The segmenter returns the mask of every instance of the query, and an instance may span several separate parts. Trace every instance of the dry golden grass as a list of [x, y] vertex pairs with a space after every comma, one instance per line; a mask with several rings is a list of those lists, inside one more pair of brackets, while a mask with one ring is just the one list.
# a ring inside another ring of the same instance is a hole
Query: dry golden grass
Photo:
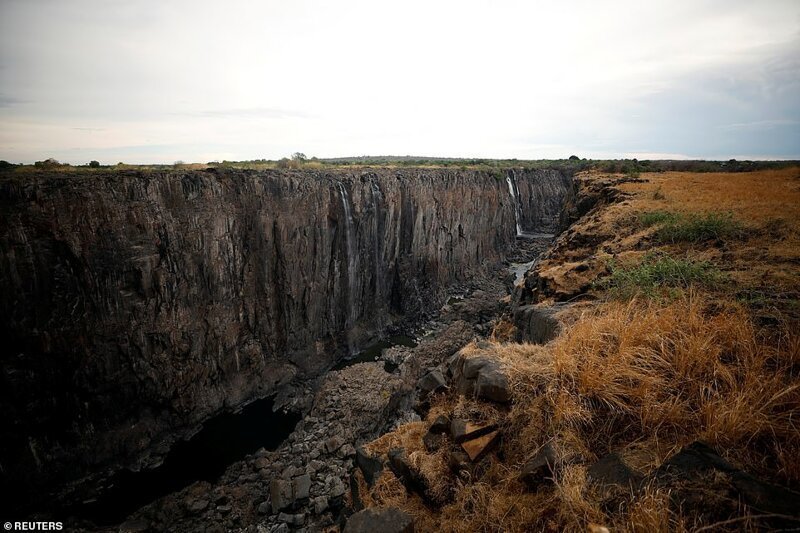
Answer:
[[[747, 301], [759, 313], [776, 318], [779, 314], [800, 320], [800, 167], [779, 170], [744, 173], [648, 173], [642, 175], [643, 181], [613, 185], [626, 194], [624, 201], [605, 206], [581, 219], [568, 234], [581, 238], [561, 242], [550, 257], [540, 262], [538, 272], [555, 298], [568, 298], [585, 290], [587, 286], [607, 273], [609, 258], [637, 263], [649, 252], [663, 253], [680, 260], [709, 262], [720, 269], [728, 281], [716, 289], [725, 298]], [[640, 217], [651, 213], [678, 213], [688, 220], [710, 216], [729, 217], [737, 232], [718, 240], [666, 243], [657, 240], [660, 224], [647, 225], [639, 223]], [[609, 176], [586, 172], [580, 178], [587, 182], [611, 180]]]
[[[728, 271], [736, 290], [748, 289], [766, 293], [769, 298], [777, 299], [780, 310], [799, 316], [798, 299], [800, 276], [800, 168], [795, 167], [781, 170], [740, 173], [711, 173], [707, 174], [681, 173], [645, 174], [646, 183], [629, 183], [621, 185], [620, 189], [633, 195], [626, 205], [615, 206], [607, 211], [607, 216], [619, 222], [630, 214], [663, 211], [694, 214], [713, 213], [731, 213], [734, 219], [744, 226], [744, 239], [729, 239], [723, 248], [716, 251], [714, 259]], [[702, 253], [694, 246], [671, 246], [672, 253], [691, 254]]]
[[[619, 451], [645, 474], [684, 445], [700, 438], [716, 447], [728, 460], [752, 473], [786, 486], [800, 483], [800, 435], [795, 419], [800, 411], [800, 384], [795, 377], [800, 364], [800, 339], [786, 331], [775, 343], [755, 328], [746, 311], [737, 305], [722, 306], [694, 293], [669, 304], [639, 301], [607, 302], [580, 318], [571, 328], [549, 345], [494, 344], [491, 351], [505, 363], [511, 377], [514, 403], [506, 421], [502, 449], [503, 463], [495, 459], [480, 478], [462, 482], [448, 477], [440, 455], [426, 456], [420, 441], [427, 424], [413, 423], [371, 444], [372, 452], [380, 453], [396, 446], [405, 447], [426, 478], [441, 487], [444, 479], [455, 486], [454, 502], [439, 509], [426, 508], [417, 496], [408, 496], [391, 474], [385, 474], [372, 498], [372, 504], [401, 506], [414, 514], [422, 530], [474, 531], [585, 530], [589, 523], [603, 524], [616, 531], [668, 531], [700, 526], [695, 517], [675, 515], [670, 509], [666, 494], [650, 490], [628, 499], [623, 509], [611, 514], [603, 507], [603, 495], [596, 493], [585, 477], [588, 464], [611, 451]], [[530, 494], [517, 479], [518, 467], [541, 446], [554, 438], [559, 444], [562, 472], [553, 486]], [[452, 395], [436, 407], [436, 413], [470, 411], [469, 401]]]
[[623, 191], [634, 193], [635, 197], [631, 202], [631, 209], [644, 211], [663, 210], [674, 210], [688, 212], [730, 211], [737, 218], [747, 223], [764, 224], [781, 218], [796, 230], [800, 228], [800, 168], [795, 167], [786, 169], [741, 173], [683, 173], [675, 172], [642, 174], [646, 183], [627, 183], [620, 186]]

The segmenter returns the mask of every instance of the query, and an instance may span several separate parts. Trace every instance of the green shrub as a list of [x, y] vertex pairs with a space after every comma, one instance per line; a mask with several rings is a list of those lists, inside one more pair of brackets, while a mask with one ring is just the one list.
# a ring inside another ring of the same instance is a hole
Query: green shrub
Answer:
[[713, 212], [702, 215], [696, 215], [681, 217], [677, 220], [666, 224], [657, 231], [657, 237], [660, 241], [669, 243], [684, 242], [701, 242], [714, 239], [722, 239], [740, 236], [742, 229], [741, 224], [729, 213], [717, 213]]
[[613, 261], [609, 262], [610, 275], [599, 282], [600, 287], [610, 290], [615, 296], [626, 298], [641, 294], [651, 297], [667, 290], [681, 289], [696, 285], [713, 286], [724, 280], [724, 276], [715, 265], [707, 261], [693, 261], [689, 259], [675, 258], [669, 255], [651, 253], [646, 255], [638, 265], [628, 266], [619, 266]]
[[658, 241], [665, 243], [689, 242], [694, 243], [702, 242], [714, 239], [720, 239], [740, 237], [743, 230], [742, 225], [729, 213], [712, 212], [703, 214], [690, 214], [686, 215], [664, 211], [653, 211], [640, 214], [638, 218], [640, 224], [644, 227], [660, 225], [655, 235]]
[[673, 223], [678, 220], [679, 215], [675, 213], [664, 211], [654, 211], [642, 213], [638, 216], [638, 220], [641, 225], [645, 227], [649, 227], [655, 225], [669, 223]]

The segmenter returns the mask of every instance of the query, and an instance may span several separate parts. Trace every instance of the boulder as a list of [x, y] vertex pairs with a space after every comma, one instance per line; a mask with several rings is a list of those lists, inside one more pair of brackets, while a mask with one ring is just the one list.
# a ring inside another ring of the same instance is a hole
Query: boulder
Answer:
[[343, 445], [343, 441], [337, 436], [333, 436], [325, 441], [324, 445], [324, 449], [326, 453], [332, 453], [336, 451]]
[[633, 470], [627, 465], [619, 454], [615, 453], [610, 453], [599, 460], [589, 467], [587, 472], [590, 479], [602, 487], [611, 488], [619, 487], [629, 489], [638, 486], [642, 479], [641, 475]]
[[659, 466], [655, 473], [657, 479], [664, 480], [671, 478], [679, 478], [689, 480], [695, 478], [699, 474], [713, 470], [730, 473], [738, 470], [717, 454], [715, 450], [701, 441], [696, 441], [682, 449]]
[[420, 399], [416, 400], [412, 406], [412, 410], [423, 420], [427, 416], [430, 409], [430, 402], [426, 399]]
[[431, 394], [437, 393], [447, 389], [447, 383], [441, 371], [437, 370], [432, 370], [419, 379], [416, 386], [420, 392], [420, 396], [424, 398]]
[[195, 499], [189, 500], [186, 504], [186, 509], [189, 513], [194, 514], [198, 514], [207, 509], [209, 505], [209, 501], [203, 497], [199, 499]]
[[266, 457], [258, 457], [254, 462], [254, 466], [255, 470], [268, 469], [271, 465], [271, 461]]
[[508, 403], [511, 399], [510, 383], [498, 360], [490, 356], [482, 355], [467, 357], [461, 351], [448, 361], [447, 368], [448, 375], [451, 375], [455, 389], [461, 394], [468, 397], [474, 397], [499, 403]]
[[327, 510], [329, 505], [327, 496], [319, 496], [314, 499], [313, 502], [314, 511], [317, 515], [321, 514], [326, 510]]
[[426, 484], [423, 478], [411, 463], [404, 449], [400, 448], [395, 448], [388, 451], [389, 466], [392, 471], [404, 485], [408, 491], [417, 493], [425, 499], [429, 501]]
[[451, 380], [456, 381], [457, 377], [461, 376], [463, 372], [464, 356], [459, 352], [454, 354], [447, 360], [446, 365], [446, 374], [447, 378]]
[[467, 440], [471, 440], [491, 432], [498, 428], [495, 424], [476, 424], [463, 419], [455, 419], [451, 421], [450, 430], [450, 434], [453, 440], [457, 443], [461, 443]]
[[[720, 506], [716, 504], [716, 500], [725, 500], [736, 494], [749, 506], [766, 513], [800, 517], [800, 494], [779, 486], [764, 482], [730, 464], [712, 448], [703, 442], [697, 441], [685, 447], [667, 460], [651, 475], [652, 481], [658, 485], [673, 488], [673, 498], [682, 504], [688, 501], [692, 506], [721, 511]], [[730, 514], [736, 509], [729, 509]], [[776, 522], [775, 527], [782, 526]]]
[[352, 515], [348, 521], [344, 529], [344, 533], [414, 533], [414, 528], [412, 516], [396, 508], [390, 507], [388, 508], [371, 508], [360, 511]]
[[795, 492], [779, 486], [763, 482], [743, 471], [738, 471], [732, 474], [733, 485], [747, 505], [765, 513], [777, 514], [796, 517], [800, 517], [800, 493]]
[[465, 452], [461, 450], [456, 450], [454, 451], [450, 451], [447, 456], [447, 460], [448, 466], [453, 473], [458, 474], [469, 470], [469, 458]]
[[475, 387], [475, 396], [479, 398], [498, 403], [507, 403], [511, 401], [511, 396], [510, 383], [505, 373], [501, 371], [499, 365], [495, 368], [487, 369], [485, 368], [480, 372], [476, 380]]
[[473, 439], [465, 441], [461, 445], [464, 450], [467, 454], [472, 462], [476, 462], [482, 458], [499, 442], [500, 436], [500, 432], [496, 430]]
[[363, 447], [359, 446], [356, 450], [356, 464], [359, 468], [369, 486], [373, 485], [380, 475], [383, 469], [383, 462], [379, 459], [371, 456], [365, 451]]
[[329, 498], [338, 498], [342, 496], [346, 493], [347, 489], [346, 485], [339, 477], [329, 476], [325, 482], [325, 490]]
[[302, 526], [305, 521], [305, 515], [301, 513], [299, 514], [290, 514], [281, 512], [278, 516], [278, 521], [287, 524], [295, 526]]
[[447, 433], [450, 429], [451, 420], [447, 416], [443, 415], [439, 415], [430, 426], [428, 432], [434, 434], [438, 434]]
[[228, 495], [221, 491], [219, 491], [212, 494], [212, 502], [218, 505], [223, 505], [228, 503], [229, 499]]
[[282, 510], [289, 507], [293, 502], [293, 491], [292, 484], [283, 479], [273, 479], [270, 483], [270, 499], [273, 513], [277, 513]]
[[344, 458], [348, 458], [354, 456], [356, 452], [354, 447], [351, 443], [347, 443], [340, 448], [339, 448], [338, 452], [339, 457]]
[[534, 490], [544, 483], [552, 482], [555, 476], [556, 455], [556, 451], [552, 442], [548, 442], [543, 446], [530, 458], [523, 465], [520, 472], [520, 479], [530, 488]]
[[495, 361], [491, 358], [483, 355], [465, 358], [463, 365], [463, 374], [464, 378], [472, 380], [477, 378], [480, 371], [485, 367], [494, 365]]
[[514, 324], [517, 329], [517, 336], [516, 340], [519, 342], [527, 342], [535, 344], [545, 344], [557, 336], [561, 326], [555, 317], [558, 312], [562, 310], [563, 305], [551, 306], [521, 305], [515, 308], [513, 315]]
[[292, 496], [295, 501], [299, 500], [308, 499], [311, 485], [311, 479], [309, 474], [304, 474], [293, 479], [292, 484]]
[[440, 449], [446, 442], [446, 437], [441, 434], [434, 434], [429, 431], [423, 436], [422, 440], [425, 447], [428, 452], [434, 453]]
[[417, 477], [413, 471], [407, 455], [404, 449], [400, 448], [394, 448], [388, 451], [389, 466], [393, 473], [406, 485], [413, 484]]

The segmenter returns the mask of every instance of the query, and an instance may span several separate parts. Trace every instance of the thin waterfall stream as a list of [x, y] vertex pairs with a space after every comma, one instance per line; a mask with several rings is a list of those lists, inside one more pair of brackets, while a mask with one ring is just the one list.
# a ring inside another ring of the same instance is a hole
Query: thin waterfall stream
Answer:
[[522, 236], [523, 232], [521, 222], [522, 216], [521, 207], [513, 174], [506, 176], [507, 185], [514, 204], [515, 213], [516, 233], [517, 236]]
[[348, 290], [347, 300], [348, 302], [348, 325], [352, 326], [355, 321], [355, 305], [354, 298], [355, 286], [355, 260], [356, 256], [353, 247], [353, 221], [351, 204], [349, 194], [343, 183], [337, 181], [337, 186], [339, 190], [345, 216], [345, 235], [347, 258]]

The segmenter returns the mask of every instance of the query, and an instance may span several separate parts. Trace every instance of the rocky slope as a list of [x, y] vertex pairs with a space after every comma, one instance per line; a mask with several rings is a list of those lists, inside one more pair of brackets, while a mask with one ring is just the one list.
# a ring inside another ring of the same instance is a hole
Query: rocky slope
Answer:
[[283, 385], [322, 373], [342, 355], [351, 352], [402, 317], [415, 318], [439, 306], [448, 286], [479, 274], [504, 257], [514, 241], [517, 223], [524, 232], [552, 228], [573, 186], [570, 178], [552, 170], [495, 172], [385, 169], [358, 173], [209, 171], [81, 173], [45, 173], [0, 179], [0, 331], [4, 340], [0, 426], [6, 436], [0, 447], [3, 487], [23, 494], [21, 484], [70, 479], [108, 465], [128, 463], [217, 412], [278, 391]]
[[420, 531], [758, 531], [795, 529], [800, 520], [800, 470], [796, 418], [800, 408], [800, 387], [797, 380], [800, 213], [800, 173], [796, 168], [779, 172], [728, 174], [646, 174], [639, 178], [590, 172], [576, 177], [578, 196], [564, 209], [564, 220], [575, 221], [532, 266], [516, 286], [505, 316], [495, 321], [491, 338], [468, 343], [451, 358], [441, 359], [419, 383], [420, 392], [430, 391], [422, 421], [410, 421], [362, 447], [368, 458], [357, 462], [357, 498], [371, 513], [355, 514], [356, 524], [382, 524], [387, 508]]

